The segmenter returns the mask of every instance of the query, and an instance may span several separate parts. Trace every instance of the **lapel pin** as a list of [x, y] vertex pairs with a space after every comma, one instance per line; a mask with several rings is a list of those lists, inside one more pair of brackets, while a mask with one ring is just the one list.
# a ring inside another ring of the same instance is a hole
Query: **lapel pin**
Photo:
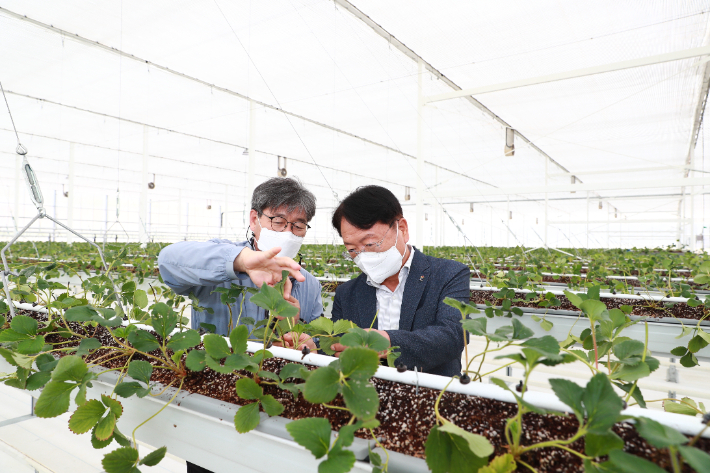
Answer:
[[424, 281], [425, 276], [423, 275], [421, 276], [420, 277], [420, 281]]

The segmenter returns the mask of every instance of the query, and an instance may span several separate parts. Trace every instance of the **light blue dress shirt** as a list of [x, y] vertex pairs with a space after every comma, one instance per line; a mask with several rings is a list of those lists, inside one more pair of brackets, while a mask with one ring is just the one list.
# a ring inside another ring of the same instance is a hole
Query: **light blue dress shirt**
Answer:
[[[230, 288], [232, 283], [249, 287], [256, 287], [246, 273], [234, 273], [233, 262], [243, 249], [249, 245], [248, 241], [237, 243], [222, 239], [213, 239], [206, 242], [181, 242], [170, 245], [161, 251], [158, 258], [159, 271], [165, 283], [178, 294], [187, 296], [192, 292], [199, 300], [200, 306], [213, 309], [213, 314], [192, 309], [191, 326], [197, 330], [202, 322], [215, 325], [217, 333], [227, 335], [236, 324], [243, 295], [232, 306], [232, 327], [228, 327], [230, 314], [227, 306], [220, 301], [220, 293], [212, 293], [218, 287]], [[304, 282], [293, 281], [292, 296], [300, 302], [300, 319], [306, 323], [318, 318], [323, 312], [320, 283], [306, 269], [301, 269], [301, 274], [306, 278]], [[265, 318], [265, 310], [250, 302], [251, 294], [246, 294], [247, 298], [242, 311], [242, 317], [251, 317], [257, 322]], [[250, 333], [253, 328], [249, 326]]]

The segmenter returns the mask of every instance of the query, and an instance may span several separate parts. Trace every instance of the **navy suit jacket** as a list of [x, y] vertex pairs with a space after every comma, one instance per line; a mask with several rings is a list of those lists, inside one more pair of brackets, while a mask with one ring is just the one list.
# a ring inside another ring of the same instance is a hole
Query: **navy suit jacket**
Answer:
[[[447, 296], [467, 303], [470, 299], [470, 272], [468, 267], [458, 262], [428, 256], [416, 250], [405, 285], [398, 330], [387, 330], [392, 346], [398, 346], [401, 355], [396, 364], [404, 364], [410, 369], [416, 367], [424, 372], [447, 376], [459, 375], [461, 371], [461, 355], [464, 348], [464, 337], [461, 322], [461, 313], [456, 309], [445, 304], [443, 301]], [[362, 328], [367, 328], [371, 326], [377, 310], [376, 289], [367, 284], [367, 275], [362, 275], [337, 287], [333, 305], [332, 320], [347, 319]]]

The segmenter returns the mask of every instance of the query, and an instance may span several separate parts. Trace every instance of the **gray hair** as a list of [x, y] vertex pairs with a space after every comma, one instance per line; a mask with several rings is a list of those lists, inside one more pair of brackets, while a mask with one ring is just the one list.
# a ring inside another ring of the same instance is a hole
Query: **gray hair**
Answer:
[[296, 209], [302, 209], [306, 215], [307, 221], [309, 221], [314, 217], [316, 210], [316, 199], [313, 193], [306, 189], [298, 179], [292, 178], [284, 178], [276, 177], [263, 182], [254, 189], [251, 206], [261, 216], [264, 209], [270, 208], [277, 209], [283, 206], [287, 206], [287, 211], [290, 212]]

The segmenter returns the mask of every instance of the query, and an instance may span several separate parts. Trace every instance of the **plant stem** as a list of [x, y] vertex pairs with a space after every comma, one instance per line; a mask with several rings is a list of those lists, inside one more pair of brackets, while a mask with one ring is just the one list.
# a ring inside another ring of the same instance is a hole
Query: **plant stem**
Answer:
[[165, 404], [154, 414], [150, 417], [134, 428], [132, 435], [133, 445], [137, 445], [135, 438], [135, 432], [142, 426], [157, 416], [161, 412], [169, 405], [174, 401], [181, 389], [184, 382], [184, 378], [180, 381], [180, 385], [171, 399]]
[[[645, 340], [644, 349], [641, 362], [644, 364], [647, 351], [648, 343], [648, 324], [646, 320], [645, 323]], [[629, 403], [628, 402], [632, 395], [637, 385], [638, 381], [638, 380], [639, 379], [635, 380], [625, 399], [625, 402]]]
[[442, 389], [437, 397], [434, 408], [435, 413], [437, 421], [437, 423], [443, 423], [446, 419], [443, 418], [439, 413], [439, 404], [442, 397], [444, 393], [448, 388], [449, 386], [453, 381], [453, 380], [458, 378], [457, 376], [453, 376], [447, 384], [444, 389]]

